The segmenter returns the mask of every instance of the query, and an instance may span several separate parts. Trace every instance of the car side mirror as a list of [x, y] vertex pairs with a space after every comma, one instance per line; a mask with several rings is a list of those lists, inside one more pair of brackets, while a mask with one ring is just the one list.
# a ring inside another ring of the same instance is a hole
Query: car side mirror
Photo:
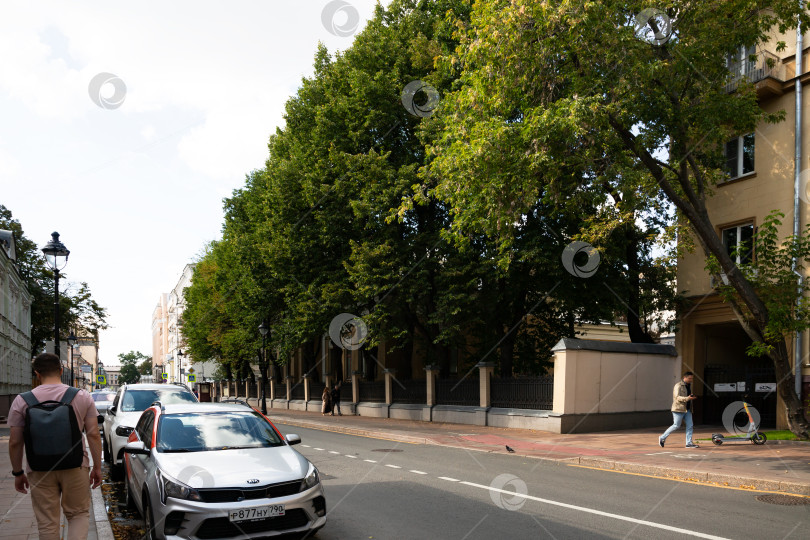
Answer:
[[286, 437], [288, 444], [292, 446], [293, 445], [299, 444], [301, 443], [301, 439], [299, 435], [295, 434], [288, 434]]
[[107, 414], [112, 415], [114, 416], [116, 413], [116, 407], [111, 407], [107, 409]]
[[126, 444], [124, 448], [124, 452], [129, 454], [142, 455], [151, 455], [151, 450], [145, 447], [144, 443], [141, 441], [133, 441]]

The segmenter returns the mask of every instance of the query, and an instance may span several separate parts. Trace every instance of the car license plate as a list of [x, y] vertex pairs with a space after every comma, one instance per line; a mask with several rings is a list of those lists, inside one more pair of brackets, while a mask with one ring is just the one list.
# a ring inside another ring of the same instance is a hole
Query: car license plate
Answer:
[[234, 510], [229, 513], [229, 518], [231, 522], [254, 520], [285, 515], [285, 509], [284, 505], [268, 505], [259, 507], [243, 508], [238, 510]]

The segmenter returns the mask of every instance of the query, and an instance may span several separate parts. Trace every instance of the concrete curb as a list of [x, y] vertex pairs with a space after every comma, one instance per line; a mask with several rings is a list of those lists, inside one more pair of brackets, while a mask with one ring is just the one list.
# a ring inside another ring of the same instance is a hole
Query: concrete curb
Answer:
[[[723, 487], [734, 487], [742, 489], [780, 492], [790, 494], [810, 496], [810, 485], [792, 481], [780, 481], [688, 470], [669, 467], [641, 464], [589, 457], [577, 457], [555, 458], [516, 453], [515, 456], [544, 460], [565, 465], [577, 465], [611, 471], [633, 473], [692, 482]], [[493, 453], [491, 449], [475, 448], [443, 443], [429, 438], [412, 436], [394, 432], [387, 432], [348, 427], [305, 420], [291, 420], [287, 418], [279, 418], [277, 423], [307, 428], [395, 441], [416, 444], [425, 444]], [[272, 417], [272, 413], [268, 410], [268, 416]]]
[[91, 489], [91, 501], [95, 523], [91, 524], [95, 526], [97, 536], [98, 540], [115, 540], [109, 520], [103, 496], [101, 491], [101, 487], [95, 489]]

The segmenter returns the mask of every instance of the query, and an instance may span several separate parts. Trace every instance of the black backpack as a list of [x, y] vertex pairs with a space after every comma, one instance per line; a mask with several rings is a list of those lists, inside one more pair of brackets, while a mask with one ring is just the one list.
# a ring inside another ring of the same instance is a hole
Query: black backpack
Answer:
[[80, 389], [73, 387], [69, 387], [60, 401], [51, 401], [39, 402], [32, 392], [26, 392], [20, 395], [28, 405], [25, 419], [24, 438], [27, 462], [33, 471], [41, 471], [62, 470], [81, 467], [84, 456], [84, 444], [81, 430], [71, 403]]

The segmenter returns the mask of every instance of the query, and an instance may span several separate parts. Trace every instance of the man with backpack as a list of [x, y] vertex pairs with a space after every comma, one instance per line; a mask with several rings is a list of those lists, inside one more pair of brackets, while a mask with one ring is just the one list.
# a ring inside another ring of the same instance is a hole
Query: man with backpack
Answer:
[[[62, 366], [58, 356], [45, 352], [34, 359], [33, 368], [41, 384], [31, 391], [18, 395], [13, 402], [9, 413], [8, 424], [10, 428], [9, 453], [17, 492], [25, 494], [30, 486], [33, 510], [37, 520], [40, 540], [58, 540], [60, 536], [60, 505], [68, 523], [68, 540], [87, 539], [89, 524], [90, 486], [95, 490], [101, 483], [101, 441], [98, 426], [98, 414], [92, 397], [86, 392], [61, 383]], [[91, 471], [82, 433], [86, 434], [93, 460]], [[23, 452], [28, 466], [23, 470]]]

